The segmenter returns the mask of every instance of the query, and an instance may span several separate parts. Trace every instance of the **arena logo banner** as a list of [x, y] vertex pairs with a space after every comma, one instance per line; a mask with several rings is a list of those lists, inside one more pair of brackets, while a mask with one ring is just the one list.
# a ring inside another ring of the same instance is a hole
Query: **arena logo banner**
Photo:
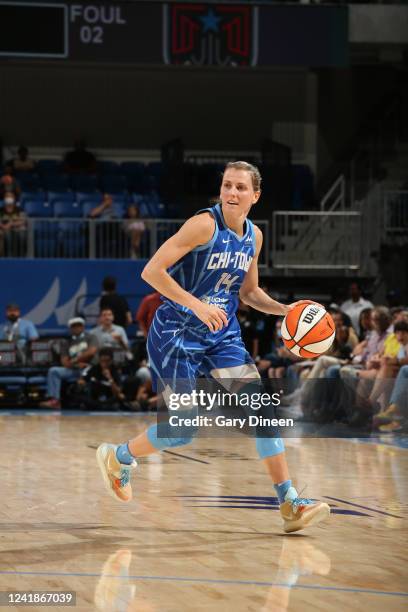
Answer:
[[21, 308], [22, 316], [32, 321], [39, 329], [57, 332], [66, 331], [67, 320], [77, 314], [84, 315], [90, 324], [94, 324], [98, 313], [102, 281], [105, 276], [112, 275], [117, 279], [119, 292], [128, 296], [128, 302], [132, 312], [136, 310], [141, 298], [152, 290], [141, 280], [140, 275], [145, 261], [103, 260], [15, 260], [0, 260], [0, 276], [3, 281], [3, 288], [0, 298], [0, 327], [4, 319], [4, 309], [9, 302], [17, 302]]
[[163, 5], [163, 54], [165, 63], [179, 65], [236, 66], [256, 66], [258, 58], [258, 8], [244, 5], [232, 5], [175, 3]]

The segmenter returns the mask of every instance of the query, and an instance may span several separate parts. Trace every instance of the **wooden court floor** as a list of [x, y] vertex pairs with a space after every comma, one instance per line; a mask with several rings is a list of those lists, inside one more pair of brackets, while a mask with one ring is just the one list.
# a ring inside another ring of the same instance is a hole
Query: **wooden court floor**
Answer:
[[[243, 437], [232, 439], [198, 439], [190, 446], [142, 460], [133, 480], [135, 499], [131, 504], [119, 504], [106, 493], [95, 462], [95, 447], [102, 441], [121, 442], [140, 430], [155, 417], [99, 415], [67, 416], [40, 415], [0, 416], [1, 503], [0, 508], [0, 590], [76, 591], [76, 606], [67, 610], [123, 612], [245, 611], [324, 610], [404, 610], [408, 603], [407, 572], [407, 451], [396, 447], [332, 439], [287, 440], [288, 459], [298, 489], [308, 486], [303, 495], [320, 497], [332, 505], [331, 522], [297, 534], [283, 535], [275, 494], [251, 441]], [[48, 610], [62, 607], [18, 607], [1, 609]]]

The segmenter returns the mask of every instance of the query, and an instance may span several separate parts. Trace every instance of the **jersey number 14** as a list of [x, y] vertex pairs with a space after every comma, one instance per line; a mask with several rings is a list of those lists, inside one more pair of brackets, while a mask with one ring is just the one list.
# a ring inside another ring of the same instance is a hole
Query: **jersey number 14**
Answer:
[[223, 273], [214, 288], [215, 292], [219, 291], [222, 285], [225, 285], [225, 293], [229, 293], [231, 287], [234, 282], [239, 279], [239, 275], [233, 276], [228, 273]]

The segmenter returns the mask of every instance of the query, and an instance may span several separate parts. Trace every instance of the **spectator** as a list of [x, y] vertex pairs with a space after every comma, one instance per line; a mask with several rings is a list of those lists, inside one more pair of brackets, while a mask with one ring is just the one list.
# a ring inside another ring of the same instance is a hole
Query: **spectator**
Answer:
[[351, 323], [350, 317], [344, 312], [338, 309], [328, 309], [333, 319], [335, 326], [336, 330], [342, 327], [346, 327], [348, 332], [347, 336], [348, 338], [347, 342], [349, 346], [353, 349], [358, 343], [358, 338], [354, 329]]
[[161, 295], [157, 292], [153, 292], [153, 293], [146, 295], [142, 300], [140, 304], [135, 317], [143, 334], [145, 338], [147, 338], [149, 329], [152, 321], [154, 317], [156, 311], [162, 304]]
[[[352, 364], [340, 368], [339, 372], [341, 378], [349, 390], [355, 390], [355, 409], [353, 414], [350, 419], [351, 424], [357, 425], [365, 423], [372, 411], [371, 405], [368, 399], [380, 366], [380, 360], [382, 356], [394, 356], [395, 348], [393, 343], [387, 345], [387, 341], [391, 336], [391, 316], [388, 308], [380, 306], [374, 308], [372, 312], [373, 331], [370, 332], [366, 341], [362, 343], [362, 349], [361, 353], [353, 358]], [[332, 376], [333, 372], [329, 374]]]
[[289, 367], [301, 359], [297, 357], [286, 348], [282, 339], [281, 332], [281, 320], [277, 318], [272, 338], [272, 342], [268, 353], [256, 363], [261, 376], [267, 375], [268, 378], [282, 378]]
[[357, 333], [359, 332], [358, 325], [359, 320], [359, 316], [362, 310], [366, 308], [372, 308], [373, 304], [367, 300], [362, 297], [361, 289], [358, 283], [355, 282], [350, 285], [349, 289], [350, 299], [344, 302], [341, 306], [341, 310], [347, 314], [350, 318], [354, 329]]
[[96, 158], [91, 152], [86, 150], [86, 144], [83, 140], [79, 139], [74, 142], [74, 149], [66, 154], [64, 160], [64, 171], [71, 174], [80, 173], [88, 173], [92, 174], [96, 172]]
[[116, 278], [112, 276], [108, 276], [104, 278], [102, 286], [103, 288], [103, 294], [99, 303], [100, 311], [107, 308], [112, 310], [114, 317], [114, 323], [124, 328], [125, 328], [132, 323], [132, 317], [127, 300], [116, 292]]
[[113, 208], [113, 200], [110, 194], [104, 193], [102, 203], [90, 210], [89, 215], [90, 218], [111, 219], [115, 218], [116, 214]]
[[59, 409], [61, 406], [61, 386], [63, 381], [73, 382], [79, 379], [81, 372], [91, 361], [97, 352], [96, 343], [91, 334], [85, 331], [85, 321], [80, 317], [76, 317], [69, 320], [68, 324], [70, 335], [68, 342], [61, 349], [61, 361], [62, 367], [58, 366], [50, 368], [47, 375], [47, 393], [48, 399], [40, 404], [41, 407]]
[[390, 397], [395, 377], [397, 376], [400, 366], [408, 364], [408, 323], [405, 321], [398, 321], [394, 327], [394, 332], [395, 338], [398, 343], [396, 355], [394, 356], [395, 351], [388, 351], [384, 350], [384, 354], [381, 358], [379, 367], [369, 399], [370, 404], [374, 407], [376, 402], [384, 395], [384, 406], [388, 405], [389, 397]]
[[27, 344], [33, 340], [37, 340], [39, 336], [35, 326], [31, 321], [21, 318], [21, 314], [20, 307], [15, 303], [9, 303], [6, 308], [6, 321], [0, 328], [0, 339], [15, 342], [20, 353], [20, 357], [24, 358]]
[[256, 324], [256, 320], [254, 316], [252, 316], [252, 311], [249, 306], [240, 301], [238, 306], [237, 317], [241, 330], [241, 336], [247, 350], [255, 361], [259, 353], [259, 339]]
[[364, 308], [360, 313], [359, 317], [358, 328], [358, 339], [360, 343], [365, 340], [369, 332], [373, 329], [372, 318], [372, 308]]
[[133, 411], [149, 411], [157, 409], [157, 395], [152, 389], [152, 385], [151, 380], [146, 380], [144, 381], [140, 381], [136, 389], [133, 389], [133, 393], [131, 393], [129, 399], [130, 399], [129, 404]]
[[12, 173], [17, 172], [29, 172], [33, 171], [35, 167], [35, 163], [29, 156], [29, 152], [27, 147], [23, 145], [20, 145], [17, 151], [17, 156], [13, 158], [7, 162], [6, 167], [10, 168]]
[[120, 372], [113, 362], [113, 350], [109, 347], [105, 347], [100, 349], [97, 363], [83, 372], [78, 382], [78, 386], [81, 391], [81, 403], [85, 404], [87, 408], [103, 407], [112, 409], [119, 407], [121, 403], [125, 401], [125, 396], [122, 390]]
[[26, 250], [27, 234], [27, 221], [25, 213], [16, 205], [15, 197], [14, 193], [10, 191], [5, 193], [4, 205], [0, 212], [0, 256], [8, 255], [15, 256], [23, 256]]
[[408, 365], [403, 365], [400, 369], [396, 378], [390, 400], [389, 406], [374, 417], [373, 424], [376, 427], [383, 433], [392, 433], [402, 430], [407, 421], [408, 407]]
[[102, 221], [103, 223], [96, 223], [96, 235], [97, 257], [111, 258], [116, 258], [123, 250], [124, 242], [121, 230], [121, 224], [116, 219], [118, 215], [113, 205], [113, 200], [110, 194], [104, 194], [102, 203], [93, 208], [89, 213], [89, 218]]
[[140, 258], [140, 245], [142, 236], [146, 228], [145, 224], [141, 218], [138, 206], [133, 204], [128, 207], [125, 220], [123, 224], [124, 231], [130, 238], [130, 259], [136, 259]]
[[21, 192], [20, 186], [17, 181], [12, 175], [10, 168], [6, 168], [3, 175], [0, 179], [0, 200], [5, 199], [6, 194], [10, 193], [10, 192], [14, 194], [15, 199], [17, 200]]
[[129, 349], [129, 342], [124, 328], [118, 325], [113, 324], [114, 316], [111, 308], [103, 308], [100, 313], [99, 325], [91, 330], [90, 332], [95, 339], [99, 349], [104, 347], [121, 348], [127, 352]]

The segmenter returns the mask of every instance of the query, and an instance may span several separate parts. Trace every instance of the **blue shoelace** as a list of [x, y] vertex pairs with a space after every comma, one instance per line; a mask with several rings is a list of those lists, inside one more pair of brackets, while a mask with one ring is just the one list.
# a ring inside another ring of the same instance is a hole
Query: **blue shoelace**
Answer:
[[310, 505], [314, 503], [315, 502], [311, 499], [305, 498], [296, 497], [292, 502], [292, 505], [296, 506], [301, 505]]
[[125, 486], [129, 483], [130, 479], [130, 469], [122, 468], [121, 473], [120, 483], [122, 488], [123, 487]]

